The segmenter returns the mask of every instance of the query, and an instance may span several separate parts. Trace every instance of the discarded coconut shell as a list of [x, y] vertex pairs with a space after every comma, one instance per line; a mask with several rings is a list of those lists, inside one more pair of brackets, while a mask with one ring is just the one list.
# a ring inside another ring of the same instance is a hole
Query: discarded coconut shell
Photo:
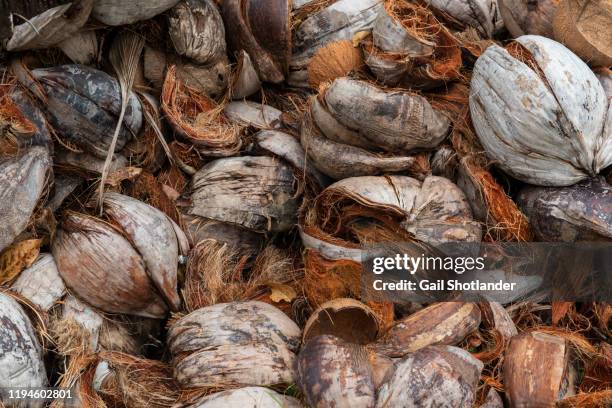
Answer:
[[120, 0], [96, 0], [92, 13], [92, 17], [105, 24], [112, 26], [116, 26], [130, 24], [135, 22], [149, 19], [171, 8], [178, 3], [179, 0], [134, 0], [127, 2]]
[[477, 329], [481, 321], [481, 312], [476, 304], [460, 302], [444, 302], [434, 304], [425, 308], [402, 319], [396, 323], [377, 341], [376, 346], [377, 351], [390, 357], [401, 357], [431, 345], [457, 345], [469, 334]]
[[32, 265], [21, 272], [16, 280], [11, 286], [11, 290], [26, 298], [43, 311], [48, 312], [55, 303], [64, 296], [66, 292], [66, 288], [60, 275], [53, 257], [51, 254], [46, 253], [40, 255]]
[[6, 44], [7, 51], [19, 51], [33, 49], [40, 49], [49, 48], [58, 44], [76, 34], [84, 25], [88, 19], [96, 0], [79, 0], [55, 6], [17, 25], [13, 25], [13, 21], [11, 21], [12, 34]]
[[529, 219], [537, 238], [543, 242], [607, 241], [612, 239], [612, 188], [602, 179], [593, 179], [573, 186], [560, 188], [548, 188], [529, 186], [521, 190], [517, 201]]
[[172, 354], [175, 377], [183, 388], [198, 388], [203, 387], [220, 388], [255, 385], [291, 384], [294, 378], [293, 367], [295, 359], [294, 353], [300, 344], [300, 331], [296, 324], [277, 308], [266, 303], [255, 301], [243, 302], [221, 303], [199, 309], [181, 318], [169, 328], [168, 343]]
[[236, 100], [245, 98], [257, 92], [261, 89], [261, 83], [249, 55], [246, 51], [243, 50], [238, 53], [236, 68], [232, 78], [231, 93], [232, 99]]
[[231, 50], [238, 52], [243, 50], [248, 53], [261, 80], [266, 82], [279, 83], [284, 80], [291, 51], [291, 31], [289, 26], [290, 2], [286, 0], [229, 0], [222, 3], [223, 18], [228, 31], [227, 39]]
[[372, 342], [377, 338], [380, 328], [380, 324], [374, 311], [364, 304], [356, 300], [348, 298], [338, 298], [327, 302], [317, 308], [312, 314], [306, 323], [303, 333], [303, 342], [306, 343], [313, 338], [322, 335], [331, 335], [347, 342], [358, 344], [368, 344]]
[[504, 25], [499, 11], [498, 0], [462, 0], [449, 2], [444, 0], [426, 0], [426, 3], [431, 7], [451, 17], [452, 20], [467, 26], [475, 28], [478, 32], [486, 38], [490, 38]]
[[250, 255], [254, 255], [260, 252], [263, 246], [262, 238], [259, 234], [236, 225], [185, 214], [181, 214], [181, 220], [192, 248], [200, 242], [210, 239], [224, 243], [241, 254]]
[[60, 273], [71, 290], [94, 306], [111, 313], [122, 313], [157, 318], [164, 317], [169, 307], [176, 311], [181, 303], [177, 293], [177, 269], [180, 244], [186, 238], [177, 236], [180, 231], [167, 216], [160, 211], [132, 198], [114, 193], [107, 193], [104, 200], [105, 209], [112, 225], [96, 218], [82, 214], [69, 213], [52, 244], [52, 248]]
[[31, 217], [42, 195], [47, 184], [51, 165], [51, 161], [47, 149], [39, 146], [28, 149], [17, 156], [3, 159], [0, 163], [0, 252], [10, 245], [17, 236], [28, 226]]
[[[121, 101], [121, 94], [118, 81], [102, 71], [79, 65], [66, 65], [57, 67], [33, 70], [30, 75], [36, 82], [24, 83], [43, 101], [49, 122], [63, 139], [100, 158], [105, 158], [109, 149], [120, 111]], [[135, 94], [130, 93], [122, 128], [119, 133], [115, 151], [120, 151], [131, 137], [139, 133], [142, 123], [142, 113], [141, 106]]]
[[572, 0], [560, 0], [553, 22], [554, 37], [558, 41], [563, 43], [575, 53], [592, 65], [607, 67], [612, 66], [612, 31], [604, 28], [612, 26], [612, 1], [608, 0], [598, 1]]
[[206, 396], [196, 403], [188, 406], [188, 408], [243, 408], [245, 404], [251, 408], [301, 408], [303, 406], [298, 399], [288, 396], [280, 394], [268, 388], [262, 387], [251, 387], [253, 386], [219, 392]]
[[168, 69], [161, 96], [161, 105], [166, 117], [177, 133], [184, 139], [193, 144], [204, 154], [212, 156], [230, 156], [235, 154], [239, 151], [242, 144], [239, 128], [230, 125], [222, 114], [220, 107], [211, 99], [206, 96], [195, 91], [183, 83], [177, 76], [176, 67], [172, 66]]
[[554, 406], [556, 401], [574, 394], [574, 383], [575, 377], [569, 360], [570, 350], [566, 340], [562, 337], [540, 332], [529, 332], [513, 337], [505, 353], [503, 371], [504, 388], [511, 408], [530, 406]]
[[179, 55], [189, 58], [200, 64], [207, 65], [226, 58], [225, 30], [222, 18], [213, 0], [183, 0], [173, 7], [169, 16], [169, 34], [175, 49]]
[[280, 160], [265, 156], [221, 158], [204, 166], [193, 176], [191, 202], [188, 214], [239, 225], [257, 232], [267, 232], [286, 231], [294, 225], [298, 204], [293, 170]]
[[264, 104], [244, 100], [246, 101], [234, 101], [227, 104], [223, 111], [229, 121], [238, 126], [244, 126], [253, 127], [259, 129], [271, 129], [281, 127], [282, 112], [274, 107]]
[[445, 406], [454, 407], [472, 407], [476, 397], [476, 389], [484, 364], [478, 360], [465, 350], [450, 346], [430, 346], [410, 354], [396, 364], [396, 369], [390, 380], [379, 389], [376, 405], [377, 408], [397, 408], [411, 406], [416, 406], [425, 408]]
[[320, 48], [337, 41], [352, 40], [356, 33], [370, 30], [379, 11], [382, 7], [382, 2], [378, 0], [338, 0], [319, 11], [310, 15], [293, 30], [293, 54], [290, 62], [288, 82], [291, 86], [306, 87], [310, 86], [308, 69], [311, 61]]
[[[562, 45], [547, 38], [535, 36], [522, 36], [505, 49], [495, 45], [490, 46], [476, 62], [472, 78], [469, 102], [472, 120], [477, 134], [489, 158], [510, 175], [529, 184], [548, 186], [564, 186], [574, 184], [596, 174], [612, 162], [612, 135], [604, 132], [607, 109], [607, 100], [603, 88], [588, 66]], [[499, 81], [500, 76], [506, 80]]]
[[501, 15], [505, 25], [508, 30], [514, 38], [527, 34], [541, 35], [546, 37], [553, 38], [553, 21], [556, 12], [561, 0], [537, 0], [533, 1], [525, 0], [498, 0]]
[[[0, 336], [1, 340], [0, 345], [0, 387], [7, 388], [16, 388], [21, 387], [28, 388], [47, 387], [47, 378], [43, 358], [43, 352], [38, 338], [29, 318], [23, 309], [13, 298], [6, 294], [0, 292]], [[41, 399], [28, 402], [27, 406], [35, 408], [43, 407], [44, 403]], [[23, 406], [19, 404], [15, 406]]]

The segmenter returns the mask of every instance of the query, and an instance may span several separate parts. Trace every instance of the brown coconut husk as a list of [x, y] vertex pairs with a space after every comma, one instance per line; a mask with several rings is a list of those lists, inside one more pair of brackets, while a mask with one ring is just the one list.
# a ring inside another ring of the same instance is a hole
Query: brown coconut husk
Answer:
[[223, 157], [236, 154], [240, 149], [242, 144], [240, 127], [229, 124], [222, 115], [223, 106], [217, 105], [214, 101], [183, 84], [176, 76], [176, 67], [172, 66], [168, 69], [164, 83], [161, 99], [163, 111], [176, 132], [187, 141], [195, 145], [199, 151], [206, 155]]
[[553, 22], [554, 38], [561, 42], [586, 61], [592, 65], [605, 67], [612, 66], [612, 29], [612, 0], [562, 0], [559, 4]]
[[330, 43], [319, 49], [308, 64], [308, 74], [309, 82], [312, 88], [316, 89], [322, 84], [331, 81], [336, 78], [346, 76], [350, 73], [361, 69], [364, 63], [360, 50], [354, 46], [352, 42], [348, 40], [343, 40]]
[[146, 172], [141, 172], [130, 184], [126, 189], [127, 194], [156, 208], [163, 212], [175, 222], [179, 225], [181, 225], [181, 221], [178, 210], [174, 202], [167, 194], [164, 190], [163, 185], [157, 180], [153, 174]]

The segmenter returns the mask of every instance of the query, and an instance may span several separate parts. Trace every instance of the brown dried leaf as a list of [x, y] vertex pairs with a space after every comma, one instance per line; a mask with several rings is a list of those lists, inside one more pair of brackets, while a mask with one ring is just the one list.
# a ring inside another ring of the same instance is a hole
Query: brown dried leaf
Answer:
[[30, 267], [39, 255], [42, 239], [28, 239], [15, 244], [6, 249], [0, 256], [0, 286], [10, 282], [20, 274], [24, 268]]
[[297, 293], [294, 288], [288, 285], [275, 283], [269, 285], [271, 291], [270, 298], [273, 302], [278, 303], [282, 301], [291, 302], [297, 297]]

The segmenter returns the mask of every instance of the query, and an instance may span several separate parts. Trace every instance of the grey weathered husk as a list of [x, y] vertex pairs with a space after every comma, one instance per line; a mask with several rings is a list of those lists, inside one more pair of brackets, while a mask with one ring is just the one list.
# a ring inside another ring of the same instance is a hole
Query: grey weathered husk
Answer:
[[16, 157], [10, 157], [0, 161], [0, 251], [8, 247], [19, 234], [26, 228], [46, 186], [49, 177], [51, 166], [51, 161], [47, 148], [35, 146], [28, 149]]
[[[30, 75], [37, 81], [25, 83], [42, 101], [50, 123], [63, 139], [100, 158], [105, 158], [111, 142], [114, 129], [117, 123], [121, 104], [121, 96], [118, 82], [106, 73], [89, 67], [77, 65], [66, 65], [50, 68], [33, 70]], [[142, 118], [141, 106], [135, 94], [131, 93], [121, 130], [117, 142], [116, 151], [120, 151], [130, 138], [141, 130]], [[45, 94], [40, 95], [40, 87]]]
[[407, 152], [416, 149], [432, 148], [436, 146], [448, 135], [450, 120], [432, 107], [424, 97], [404, 92], [388, 92], [367, 82], [354, 80], [347, 78], [339, 78], [334, 81], [324, 94], [325, 107], [334, 118], [347, 128], [356, 132], [370, 143], [386, 151], [400, 152]]
[[356, 300], [348, 298], [338, 298], [327, 302], [317, 308], [312, 314], [304, 326], [303, 335], [304, 344], [311, 339], [321, 335], [331, 335], [347, 342], [358, 344], [368, 344], [375, 340], [379, 333], [380, 327], [380, 323], [374, 311], [364, 304]]
[[586, 181], [573, 186], [560, 188], [549, 188], [529, 186], [524, 188], [520, 193], [517, 202], [528, 218], [538, 239], [545, 242], [556, 241], [567, 242], [612, 240], [612, 188], [601, 178]]
[[383, 5], [381, 0], [339, 0], [320, 11], [311, 15], [296, 28], [293, 33], [294, 43], [293, 54], [290, 62], [288, 82], [291, 86], [309, 87], [308, 66], [312, 58], [320, 48], [334, 41], [351, 40], [356, 33], [370, 30], [373, 26], [374, 21]]
[[393, 325], [377, 342], [375, 346], [379, 352], [390, 357], [401, 357], [431, 345], [457, 345], [469, 334], [477, 329], [481, 321], [481, 312], [477, 305], [472, 303], [446, 302], [434, 304], [404, 318]]
[[376, 385], [373, 376], [372, 366], [370, 362], [367, 349], [361, 345], [353, 344], [329, 335], [322, 335], [312, 339], [304, 345], [297, 358], [296, 371], [296, 383], [303, 393], [309, 406], [316, 408], [323, 408], [333, 406], [340, 408], [359, 407], [370, 408], [374, 407], [376, 395]]
[[281, 118], [282, 112], [274, 107], [260, 103], [244, 100], [246, 101], [235, 101], [231, 102], [225, 106], [224, 113], [229, 120], [236, 125], [245, 126], [251, 126], [260, 129], [271, 129], [280, 127], [281, 123]]
[[249, 55], [246, 51], [242, 50], [236, 58], [237, 58], [236, 70], [233, 76], [231, 88], [231, 96], [233, 100], [242, 99], [254, 94], [261, 89], [261, 82], [255, 70], [251, 59]]
[[[21, 306], [13, 298], [0, 292], [0, 339], [0, 388], [14, 388], [23, 387], [28, 388], [47, 387], [47, 378], [43, 358], [43, 351], [34, 329], [27, 315]], [[34, 400], [26, 402], [8, 406], [35, 408], [44, 407], [44, 400]]]
[[75, 63], [85, 65], [95, 63], [99, 55], [99, 45], [95, 30], [82, 30], [58, 44], [58, 47]]
[[173, 7], [169, 15], [169, 34], [175, 49], [179, 55], [192, 59], [199, 64], [208, 65], [226, 58], [225, 30], [222, 18], [217, 7], [212, 0], [183, 0]]
[[566, 340], [562, 337], [540, 332], [528, 332], [512, 338], [505, 353], [503, 373], [505, 392], [511, 408], [515, 408], [527, 406], [554, 406], [556, 401], [563, 398], [574, 394], [574, 386], [575, 374], [570, 361], [570, 349]]
[[194, 247], [200, 242], [208, 239], [212, 239], [226, 244], [237, 252], [246, 256], [258, 254], [263, 247], [262, 235], [236, 225], [223, 222], [185, 214], [181, 214], [182, 223], [185, 227], [185, 231], [187, 235], [192, 247]]
[[469, 102], [472, 120], [477, 134], [489, 158], [510, 175], [530, 184], [548, 186], [564, 186], [574, 184], [595, 174], [612, 163], [610, 135], [604, 128], [608, 106], [608, 102], [602, 86], [587, 65], [562, 45], [552, 40], [537, 36], [522, 36], [508, 49], [528, 61], [535, 69], [516, 58], [507, 50], [495, 45], [490, 46], [476, 62], [472, 78]]
[[294, 379], [293, 366], [297, 349], [300, 342], [300, 328], [279, 309], [266, 303], [255, 301], [243, 302], [221, 303], [199, 309], [181, 318], [170, 327], [168, 338], [169, 347], [172, 354], [175, 377], [183, 388], [222, 388], [253, 385], [291, 384]]
[[[88, 19], [93, 7], [95, 0], [79, 0], [54, 7], [20, 24], [13, 27], [13, 32], [11, 37], [6, 44], [6, 49], [10, 51], [19, 51], [31, 49], [42, 49], [52, 47], [73, 36], [81, 29]], [[13, 20], [18, 20], [14, 16]]]
[[55, 303], [64, 296], [66, 292], [66, 288], [58, 270], [52, 254], [45, 253], [40, 255], [30, 267], [23, 270], [15, 281], [11, 286], [11, 290], [23, 296], [43, 311], [48, 312]]
[[[57, 168], [69, 173], [88, 175], [93, 175], [97, 176], [101, 175], [103, 170], [105, 161], [103, 159], [87, 153], [70, 151], [65, 149], [58, 149], [55, 154], [54, 159], [54, 164]], [[117, 153], [114, 154], [109, 168], [109, 172], [113, 172], [128, 166], [128, 160], [123, 154]]]
[[247, 156], [215, 160], [202, 168], [193, 176], [192, 185], [191, 205], [188, 210], [188, 214], [240, 225], [249, 229], [260, 232], [270, 232], [285, 231], [295, 224], [298, 205], [293, 169], [278, 159], [264, 156]]
[[125, 232], [104, 221], [84, 214], [68, 213], [65, 217], [62, 226], [58, 230], [52, 244], [52, 251], [60, 273], [67, 286], [72, 292], [92, 305], [106, 312], [130, 314], [146, 317], [161, 318], [167, 314], [168, 307], [159, 293], [141, 255], [129, 240], [124, 237]]
[[498, 0], [501, 16], [506, 27], [513, 37], [517, 37], [527, 34], [541, 35], [546, 37], [553, 38], [553, 20], [559, 4], [561, 0], [537, 0], [533, 1], [525, 0]]
[[268, 388], [251, 386], [237, 389], [224, 391], [212, 394], [205, 397], [196, 403], [188, 406], [188, 408], [242, 408], [246, 406], [253, 408], [301, 408], [303, 406], [298, 399], [288, 396], [280, 394]]
[[464, 25], [475, 28], [479, 33], [487, 38], [492, 37], [499, 29], [503, 27], [503, 23], [498, 6], [498, 0], [460, 0], [456, 1], [440, 0], [426, 0], [427, 4], [436, 9], [447, 14]]
[[409, 355], [396, 364], [396, 369], [390, 380], [379, 389], [376, 405], [377, 408], [397, 408], [411, 406], [429, 408], [445, 406], [452, 407], [471, 407], [474, 403], [476, 395], [476, 390], [483, 364], [466, 351], [457, 347], [447, 346], [429, 346]]
[[310, 111], [304, 116], [301, 126], [301, 142], [308, 157], [316, 168], [331, 178], [339, 180], [350, 177], [364, 176], [406, 171], [420, 178], [428, 170], [423, 160], [416, 156], [396, 156], [392, 153], [378, 152], [374, 144], [363, 137], [357, 132], [348, 129], [338, 122], [322, 105], [317, 98], [313, 97], [310, 104]]
[[374, 26], [372, 31], [374, 44], [377, 48], [389, 53], [404, 55], [410, 57], [423, 57], [432, 55], [436, 46], [435, 42], [423, 38], [419, 38], [404, 28], [401, 23], [391, 16], [387, 9], [383, 8], [379, 13], [374, 23]]
[[129, 24], [140, 21], [149, 19], [171, 8], [178, 3], [179, 0], [132, 0], [128, 2], [121, 0], [96, 0], [94, 6], [92, 13], [92, 17], [107, 25], [114, 26]]

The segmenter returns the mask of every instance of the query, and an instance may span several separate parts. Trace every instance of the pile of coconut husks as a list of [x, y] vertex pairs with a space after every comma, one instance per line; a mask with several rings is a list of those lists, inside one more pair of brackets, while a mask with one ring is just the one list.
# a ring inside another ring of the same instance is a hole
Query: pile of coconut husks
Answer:
[[612, 241], [612, 0], [225, 0], [1, 0], [0, 5], [0, 343], [0, 389], [55, 387], [71, 391], [70, 398], [14, 400], [3, 393], [0, 407], [190, 407], [194, 408], [349, 407], [612, 407], [611, 304], [598, 302], [422, 303], [398, 304], [361, 298], [362, 245], [392, 241], [434, 245], [450, 242], [563, 242]]

